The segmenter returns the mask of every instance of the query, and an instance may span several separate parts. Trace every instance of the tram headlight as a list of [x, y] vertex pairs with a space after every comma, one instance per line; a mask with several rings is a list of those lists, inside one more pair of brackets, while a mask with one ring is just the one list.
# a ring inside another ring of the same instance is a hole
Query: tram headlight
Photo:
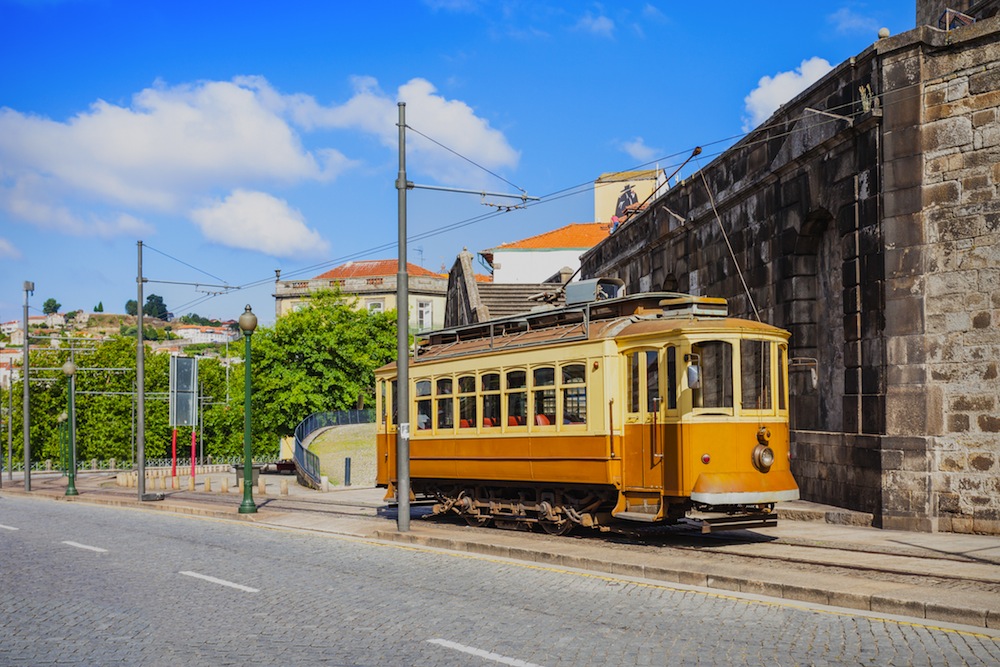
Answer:
[[759, 444], [754, 449], [752, 455], [753, 466], [762, 472], [767, 472], [774, 462], [774, 452], [770, 447]]

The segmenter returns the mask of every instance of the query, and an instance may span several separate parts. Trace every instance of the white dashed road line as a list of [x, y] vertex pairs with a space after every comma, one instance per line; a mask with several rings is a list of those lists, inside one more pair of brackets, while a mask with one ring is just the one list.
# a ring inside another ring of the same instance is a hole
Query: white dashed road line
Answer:
[[78, 548], [92, 551], [100, 553], [105, 553], [109, 550], [103, 548], [92, 546], [87, 545], [71, 541], [64, 541], [61, 543]]
[[181, 571], [179, 574], [200, 579], [221, 585], [234, 588], [245, 592], [254, 593], [259, 592], [259, 589], [254, 588], [231, 582], [195, 572], [191, 571]]
[[445, 639], [429, 639], [428, 642], [434, 644], [479, 657], [487, 660], [514, 667], [540, 667], [539, 665], [519, 659], [509, 657], [453, 642]]
[[19, 528], [0, 524], [0, 529], [8, 530], [11, 531], [15, 531], [19, 530]]

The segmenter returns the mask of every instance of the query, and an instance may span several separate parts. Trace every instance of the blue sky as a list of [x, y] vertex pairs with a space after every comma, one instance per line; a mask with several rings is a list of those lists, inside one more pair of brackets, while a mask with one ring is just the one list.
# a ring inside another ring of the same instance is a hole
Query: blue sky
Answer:
[[[493, 216], [478, 196], [415, 189], [408, 194], [409, 260], [433, 270], [449, 267], [464, 246], [474, 252], [594, 217], [591, 183], [604, 172], [678, 164], [697, 145], [707, 146], [702, 165], [824, 72], [873, 43], [881, 26], [896, 34], [914, 27], [915, 0], [716, 2], [699, 11], [700, 3], [671, 0], [592, 3], [563, 0], [433, 0], [379, 3], [229, 0], [0, 0], [0, 321], [21, 319], [24, 280], [35, 281], [32, 312], [54, 297], [65, 311], [104, 305], [105, 312], [121, 312], [136, 295], [137, 241], [144, 242], [145, 292], [159, 294], [174, 313], [236, 319], [247, 302], [266, 324], [273, 322], [273, 270], [288, 278], [308, 278], [350, 259], [394, 258], [397, 232], [397, 101], [406, 101], [408, 134], [407, 177], [418, 184], [529, 194], [543, 199], [527, 208]], [[243, 287], [216, 297], [183, 282]]]

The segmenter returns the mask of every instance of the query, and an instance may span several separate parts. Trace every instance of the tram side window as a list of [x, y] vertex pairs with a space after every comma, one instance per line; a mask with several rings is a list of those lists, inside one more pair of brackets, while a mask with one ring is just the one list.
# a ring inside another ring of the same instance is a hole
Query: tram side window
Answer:
[[527, 414], [527, 375], [524, 370], [518, 371], [508, 371], [506, 375], [507, 426], [518, 426], [526, 424]]
[[391, 404], [391, 420], [393, 424], [399, 424], [398, 413], [398, 405], [397, 380], [393, 380], [391, 383], [391, 388], [389, 394], [387, 395], [387, 399]]
[[539, 426], [554, 425], [556, 421], [556, 401], [555, 378], [555, 369], [550, 367], [533, 368], [532, 375], [533, 416], [535, 425]]
[[431, 383], [428, 379], [416, 382], [415, 389], [417, 412], [417, 429], [420, 430], [430, 429], [432, 424]]
[[473, 376], [464, 376], [458, 378], [459, 428], [475, 428], [477, 424], [476, 403], [476, 378]]
[[677, 348], [672, 346], [666, 349], [666, 359], [667, 367], [666, 371], [667, 375], [666, 379], [667, 383], [667, 408], [671, 410], [677, 409]]
[[378, 382], [379, 388], [378, 387], [379, 397], [379, 419], [381, 424], [385, 425], [387, 421], [386, 383], [383, 379]]
[[586, 378], [586, 368], [584, 364], [574, 364], [562, 366], [562, 394], [563, 424], [586, 424], [587, 401]]
[[767, 341], [755, 340], [740, 340], [742, 392], [741, 390], [742, 409], [751, 410], [772, 410], [771, 379], [771, 343]]
[[442, 378], [437, 380], [437, 415], [438, 419], [437, 426], [440, 429], [450, 429], [454, 427], [454, 402], [452, 398], [453, 386], [453, 382], [451, 378]]
[[499, 373], [488, 373], [481, 376], [481, 390], [483, 394], [483, 427], [487, 428], [500, 427], [501, 409], [500, 384], [500, 377]]
[[697, 408], [733, 408], [732, 344], [724, 341], [706, 341], [692, 346], [692, 352], [700, 357], [701, 375], [701, 383], [700, 388], [693, 389], [693, 405]]

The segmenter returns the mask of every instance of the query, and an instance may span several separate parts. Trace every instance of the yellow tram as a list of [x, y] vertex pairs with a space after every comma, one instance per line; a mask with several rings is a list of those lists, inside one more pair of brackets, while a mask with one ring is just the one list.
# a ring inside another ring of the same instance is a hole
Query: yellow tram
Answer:
[[[409, 367], [410, 481], [413, 494], [436, 498], [435, 513], [456, 512], [472, 524], [519, 528], [535, 526], [559, 535], [578, 525], [606, 529], [614, 519], [641, 522], [696, 522], [704, 529], [769, 525], [775, 521], [774, 503], [798, 498], [798, 488], [790, 472], [787, 386], [788, 332], [769, 325], [728, 316], [726, 300], [672, 293], [653, 293], [623, 296], [621, 280], [601, 279], [568, 284], [566, 306], [431, 333], [418, 346]], [[396, 496], [396, 365], [377, 370], [378, 484], [387, 488], [387, 499]]]

